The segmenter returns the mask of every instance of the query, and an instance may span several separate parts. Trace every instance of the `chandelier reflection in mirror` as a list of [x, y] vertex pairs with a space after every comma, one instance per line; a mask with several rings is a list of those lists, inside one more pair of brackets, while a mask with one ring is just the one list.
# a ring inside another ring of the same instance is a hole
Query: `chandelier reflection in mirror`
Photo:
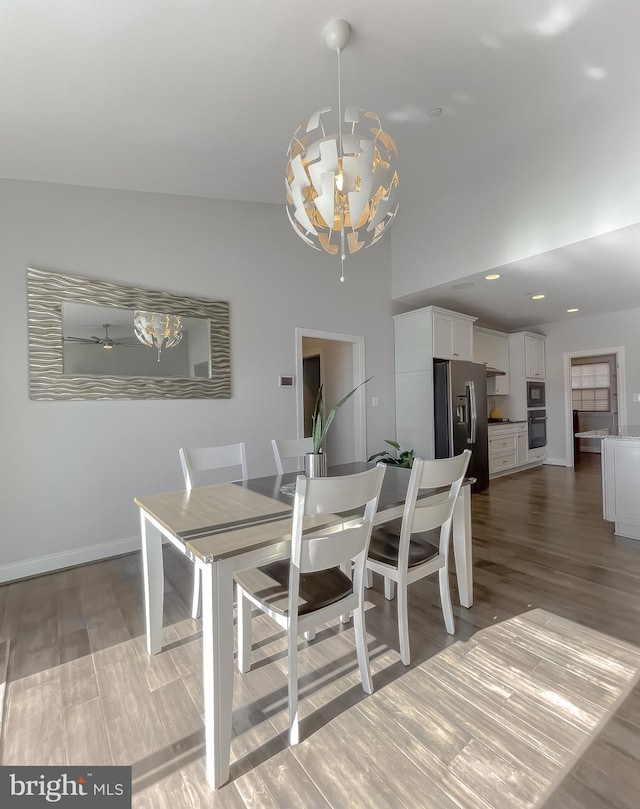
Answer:
[[158, 353], [158, 362], [160, 361], [162, 349], [171, 349], [179, 344], [183, 336], [183, 329], [182, 318], [176, 315], [140, 310], [134, 310], [134, 333], [138, 340], [145, 345], [156, 348]]
[[301, 238], [312, 247], [335, 255], [339, 253], [341, 260], [341, 281], [344, 281], [344, 263], [347, 251], [351, 254], [378, 242], [395, 217], [398, 206], [396, 199], [399, 183], [396, 167], [398, 152], [395, 142], [382, 128], [380, 120], [376, 114], [348, 106], [342, 115], [340, 55], [350, 38], [350, 24], [343, 20], [334, 20], [325, 28], [325, 42], [330, 49], [336, 51], [338, 63], [338, 134], [327, 135], [324, 117], [333, 111], [331, 107], [319, 110], [297, 129], [289, 145], [285, 182], [287, 215], [294, 229]]

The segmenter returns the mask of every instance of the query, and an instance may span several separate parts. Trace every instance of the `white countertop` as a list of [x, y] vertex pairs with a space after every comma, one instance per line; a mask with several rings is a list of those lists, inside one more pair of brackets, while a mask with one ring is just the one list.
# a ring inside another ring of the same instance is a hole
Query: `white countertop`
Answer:
[[640, 426], [635, 425], [623, 425], [618, 428], [616, 432], [612, 433], [609, 428], [600, 429], [575, 433], [575, 437], [579, 438], [612, 439], [635, 440], [640, 440]]
[[618, 427], [617, 433], [604, 437], [632, 440], [640, 440], [640, 426], [636, 425], [623, 425]]
[[609, 430], [607, 427], [602, 429], [590, 430], [581, 432], [577, 432], [573, 435], [578, 438], [586, 438], [588, 439], [599, 438], [601, 439], [609, 436]]

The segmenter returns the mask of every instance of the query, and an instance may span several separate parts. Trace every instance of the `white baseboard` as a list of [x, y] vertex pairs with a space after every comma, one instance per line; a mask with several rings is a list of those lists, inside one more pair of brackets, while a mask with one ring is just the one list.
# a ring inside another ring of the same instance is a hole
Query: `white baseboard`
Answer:
[[544, 464], [547, 465], [563, 466], [567, 466], [566, 458], [549, 458], [549, 457], [545, 459]]
[[5, 583], [87, 563], [127, 553], [141, 549], [141, 538], [136, 536], [42, 556], [18, 562], [0, 565], [0, 583]]

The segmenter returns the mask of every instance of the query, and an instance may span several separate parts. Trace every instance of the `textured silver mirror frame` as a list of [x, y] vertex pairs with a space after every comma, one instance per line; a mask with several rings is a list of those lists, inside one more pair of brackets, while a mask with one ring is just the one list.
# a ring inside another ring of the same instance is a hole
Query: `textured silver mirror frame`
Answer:
[[[229, 302], [173, 294], [30, 268], [27, 273], [30, 398], [34, 400], [188, 399], [231, 398]], [[91, 376], [65, 376], [63, 370], [62, 301], [124, 308], [163, 311], [190, 316], [208, 318], [210, 323], [211, 378], [182, 378]]]

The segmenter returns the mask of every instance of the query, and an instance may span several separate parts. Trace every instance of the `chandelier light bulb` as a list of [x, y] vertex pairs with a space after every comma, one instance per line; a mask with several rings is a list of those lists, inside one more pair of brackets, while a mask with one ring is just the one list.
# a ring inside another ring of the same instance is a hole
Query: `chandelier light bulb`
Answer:
[[377, 114], [349, 106], [342, 112], [340, 62], [340, 53], [348, 41], [350, 29], [346, 20], [335, 20], [325, 30], [326, 45], [337, 52], [338, 75], [337, 133], [330, 134], [328, 119], [333, 108], [327, 107], [316, 112], [297, 129], [289, 145], [285, 182], [287, 215], [294, 230], [310, 247], [340, 256], [342, 265], [341, 281], [344, 281], [344, 262], [347, 254], [352, 254], [377, 242], [395, 217], [398, 206], [396, 199], [399, 183], [397, 169], [398, 150], [394, 140], [384, 131]]

